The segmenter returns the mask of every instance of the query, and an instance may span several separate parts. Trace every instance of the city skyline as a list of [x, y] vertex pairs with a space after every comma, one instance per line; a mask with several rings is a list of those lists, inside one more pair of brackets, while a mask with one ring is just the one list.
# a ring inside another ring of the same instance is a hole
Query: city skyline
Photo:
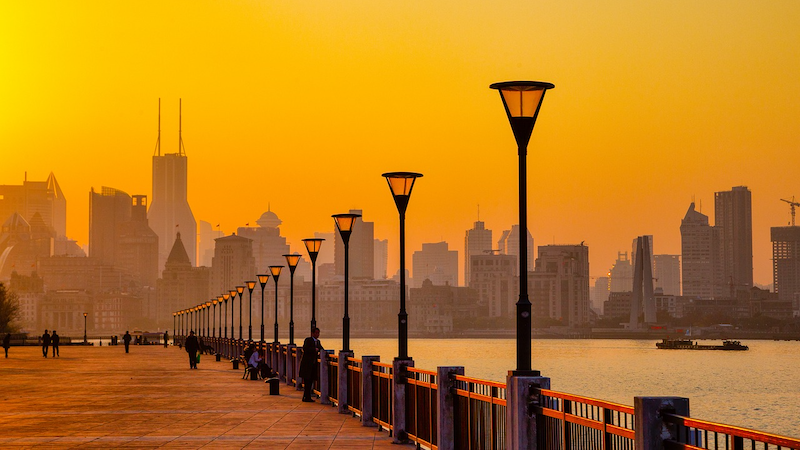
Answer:
[[[296, 252], [301, 239], [331, 228], [329, 215], [362, 208], [375, 224], [375, 238], [389, 239], [389, 277], [397, 271], [397, 214], [381, 172], [410, 169], [424, 174], [409, 205], [407, 257], [423, 243], [446, 241], [464, 257], [459, 242], [478, 217], [497, 233], [516, 224], [516, 148], [497, 94], [487, 88], [491, 82], [515, 79], [540, 79], [557, 85], [545, 100], [529, 148], [529, 228], [537, 245], [586, 243], [590, 248], [590, 274], [603, 276], [636, 235], [655, 235], [658, 254], [680, 254], [680, 221], [692, 199], [713, 221], [713, 193], [744, 185], [752, 191], [754, 282], [772, 283], [770, 228], [789, 223], [789, 208], [779, 199], [799, 195], [792, 183], [800, 155], [798, 87], [793, 76], [800, 64], [793, 56], [800, 45], [794, 26], [800, 17], [800, 5], [786, 1], [757, 6], [744, 2], [673, 3], [647, 6], [616, 0], [602, 9], [585, 2], [540, 6], [461, 4], [412, 5], [372, 4], [305, 5], [146, 3], [133, 12], [120, 5], [4, 5], [0, 29], [7, 48], [0, 111], [0, 147], [3, 151], [0, 184], [18, 184], [55, 174], [68, 201], [67, 236], [87, 245], [89, 208], [85, 195], [92, 187], [107, 186], [152, 198], [150, 164], [157, 137], [158, 98], [162, 99], [161, 151], [178, 152], [178, 99], [183, 98], [182, 136], [189, 161], [188, 200], [197, 219], [220, 225], [225, 234], [257, 219], [270, 203], [287, 225], [284, 234]], [[754, 94], [739, 93], [752, 82]], [[159, 31], [147, 34], [141, 24]]]

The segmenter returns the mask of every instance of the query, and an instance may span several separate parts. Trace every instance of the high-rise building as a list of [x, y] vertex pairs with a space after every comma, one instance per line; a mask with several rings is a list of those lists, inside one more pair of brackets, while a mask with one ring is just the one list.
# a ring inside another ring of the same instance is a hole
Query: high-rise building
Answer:
[[388, 239], [374, 239], [374, 280], [385, 280], [388, 276]]
[[426, 279], [430, 279], [434, 285], [443, 285], [458, 286], [458, 252], [454, 250], [449, 250], [447, 242], [441, 242], [437, 243], [422, 243], [422, 250], [414, 252], [412, 256], [412, 266], [413, 274], [412, 287], [419, 288]]
[[730, 284], [730, 290], [738, 290], [752, 287], [753, 283], [752, 215], [751, 208], [751, 191], [744, 186], [733, 187], [730, 191], [715, 192], [715, 228], [719, 229], [721, 249], [722, 277], [725, 282]]
[[[530, 287], [533, 282], [533, 289], [529, 289], [532, 295], [531, 304], [547, 304], [549, 318], [561, 320], [564, 325], [576, 326], [588, 323], [590, 318], [589, 309], [590, 304], [589, 291], [589, 257], [588, 247], [584, 245], [548, 245], [539, 247], [534, 273], [529, 274], [528, 281]], [[546, 296], [541, 295], [544, 291], [536, 288], [535, 284], [545, 279], [552, 280]]]
[[515, 317], [515, 305], [519, 296], [519, 283], [517, 258], [512, 255], [505, 255], [488, 253], [470, 256], [470, 276], [469, 287], [477, 291], [479, 304], [487, 311], [489, 317]]
[[211, 295], [224, 294], [240, 285], [244, 285], [245, 281], [256, 279], [256, 269], [253, 251], [252, 240], [233, 234], [215, 240], [215, 254], [212, 261], [211, 274]]
[[[500, 254], [519, 256], [519, 225], [513, 225], [511, 229], [503, 231], [499, 240], [498, 241], [498, 247]], [[528, 271], [531, 271], [533, 267], [534, 253], [534, 241], [528, 229], [527, 231], [527, 263]]]
[[721, 284], [721, 274], [719, 260], [720, 255], [718, 230], [710, 226], [708, 217], [695, 209], [695, 203], [692, 201], [681, 223], [680, 230], [681, 234], [682, 282], [682, 292], [684, 296], [709, 299], [723, 295], [724, 291]]
[[[350, 279], [373, 279], [374, 275], [374, 252], [374, 222], [368, 222], [364, 221], [363, 216], [357, 218], [353, 226], [353, 230], [349, 242], [349, 275]], [[334, 254], [335, 272], [337, 276], [344, 276], [344, 244], [338, 232], [336, 232], [334, 238]], [[349, 211], [350, 214], [362, 214], [362, 210], [356, 210], [354, 209]]]
[[633, 286], [633, 268], [626, 252], [618, 252], [618, 257], [613, 266], [609, 272], [609, 279], [610, 277], [609, 288], [610, 292], [632, 292]]
[[155, 231], [159, 238], [159, 270], [162, 270], [174, 243], [176, 232], [181, 232], [187, 253], [193, 266], [196, 266], [197, 238], [197, 224], [188, 202], [187, 193], [188, 169], [188, 162], [179, 128], [179, 144], [177, 153], [161, 154], [160, 143], [160, 124], [159, 127], [159, 139], [156, 150], [152, 160], [152, 196], [148, 216], [151, 228]]
[[286, 265], [286, 261], [284, 255], [290, 253], [290, 248], [285, 237], [281, 236], [279, 227], [282, 222], [275, 213], [268, 209], [268, 211], [263, 213], [257, 221], [258, 227], [239, 227], [237, 231], [239, 236], [247, 238], [252, 240], [256, 269], [258, 273], [269, 273], [269, 266], [274, 265]]
[[654, 256], [655, 264], [654, 279], [656, 288], [661, 288], [664, 295], [673, 296], [677, 296], [681, 295], [681, 272], [680, 255], [670, 255], [663, 254]]
[[468, 286], [471, 279], [470, 272], [470, 256], [491, 253], [492, 249], [492, 230], [485, 228], [484, 222], [480, 221], [475, 221], [472, 229], [467, 230], [465, 238], [464, 269], [464, 284]]
[[147, 200], [145, 195], [135, 195], [131, 198], [133, 202], [130, 208], [130, 219], [120, 224], [118, 242], [117, 265], [124, 270], [132, 274], [142, 285], [155, 287], [158, 276], [158, 237], [148, 224], [147, 215]]
[[592, 307], [602, 314], [604, 302], [608, 299], [610, 291], [609, 277], [597, 277], [591, 291]]
[[[785, 227], [771, 227], [771, 238], [773, 250], [773, 272], [774, 290], [778, 295], [780, 301], [800, 301], [800, 226], [787, 226]], [[795, 306], [795, 310], [800, 309]]]
[[206, 267], [193, 267], [183, 244], [180, 233], [176, 233], [176, 237], [161, 277], [157, 282], [156, 294], [157, 298], [157, 316], [162, 323], [168, 321], [165, 325], [171, 326], [172, 312], [192, 307], [203, 301], [222, 294], [221, 290], [214, 290], [213, 294], [209, 290], [210, 269]]
[[89, 194], [89, 256], [95, 258], [99, 264], [116, 266], [118, 262], [117, 259], [120, 231], [123, 223], [131, 220], [131, 209], [132, 199], [128, 194], [120, 190], [104, 186], [99, 193], [92, 188]]
[[4, 223], [13, 213], [17, 213], [29, 223], [35, 214], [39, 213], [46, 226], [51, 227], [57, 237], [66, 237], [66, 200], [52, 171], [45, 182], [27, 181], [27, 172], [22, 185], [0, 185], [0, 223]]

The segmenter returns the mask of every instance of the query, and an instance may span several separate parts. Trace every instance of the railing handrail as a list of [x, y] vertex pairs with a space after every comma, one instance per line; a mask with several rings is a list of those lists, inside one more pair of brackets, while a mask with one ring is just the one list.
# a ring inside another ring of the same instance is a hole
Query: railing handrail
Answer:
[[426, 375], [435, 376], [437, 375], [437, 373], [432, 371], [421, 369], [420, 369], [410, 366], [405, 369], [409, 372], [422, 374]]
[[791, 438], [746, 428], [718, 423], [667, 413], [663, 414], [664, 421], [672, 424], [725, 434], [752, 440], [761, 443], [773, 444], [783, 447], [796, 448], [800, 448], [800, 439]]
[[603, 400], [555, 391], [541, 388], [537, 388], [536, 390], [543, 395], [555, 398], [559, 398], [565, 400], [574, 401], [589, 405], [633, 415], [634, 413], [634, 407]]
[[455, 380], [465, 382], [499, 388], [506, 389], [506, 384], [492, 381], [475, 378], [465, 376], [461, 375], [455, 375]]
[[388, 363], [384, 363], [377, 361], [373, 361], [372, 365], [375, 367], [379, 367], [388, 368], [390, 369], [393, 368], [393, 365]]

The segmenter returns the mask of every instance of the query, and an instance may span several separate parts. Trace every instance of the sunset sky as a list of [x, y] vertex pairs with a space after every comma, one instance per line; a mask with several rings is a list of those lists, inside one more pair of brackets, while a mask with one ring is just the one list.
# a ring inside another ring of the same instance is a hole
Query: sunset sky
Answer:
[[0, 12], [0, 184], [20, 184], [24, 178], [43, 181], [52, 170], [68, 199], [68, 234], [85, 246], [88, 240], [88, 191], [105, 185], [130, 193], [151, 195], [151, 161], [157, 137], [158, 98], [162, 98], [162, 152], [177, 152], [179, 98], [183, 98], [183, 138], [189, 160], [189, 201], [197, 220], [209, 221], [228, 233], [260, 216], [269, 206], [284, 221], [282, 229], [295, 250], [302, 251], [300, 239], [334, 229], [331, 215], [359, 207], [376, 226], [376, 237], [390, 239], [390, 272], [397, 271], [397, 212], [381, 173], [400, 170], [424, 173], [414, 190], [407, 216], [408, 256], [424, 242], [446, 241], [463, 257], [465, 232], [480, 215], [497, 238], [517, 220], [517, 156], [513, 137], [493, 82], [522, 79], [552, 82], [557, 87], [546, 95], [529, 148], [529, 226], [537, 245], [587, 243], [593, 276], [603, 275], [637, 235], [654, 234], [655, 253], [680, 254], [679, 224], [694, 196], [713, 221], [713, 192], [745, 184], [752, 190], [755, 282], [772, 283], [770, 227], [789, 223], [789, 207], [778, 199], [800, 196], [800, 2], [794, 0], [610, 1], [308, 1], [242, 0], [142, 1], [132, 2], [1, 2]]

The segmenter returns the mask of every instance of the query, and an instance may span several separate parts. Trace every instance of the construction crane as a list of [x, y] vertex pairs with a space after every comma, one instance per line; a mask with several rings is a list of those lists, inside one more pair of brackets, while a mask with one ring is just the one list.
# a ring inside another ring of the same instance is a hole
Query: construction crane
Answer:
[[793, 196], [791, 200], [783, 199], [780, 200], [783, 201], [789, 204], [791, 209], [791, 215], [792, 219], [791, 222], [791, 226], [795, 226], [795, 208], [800, 205], [800, 203], [796, 202], [795, 201], [795, 197]]

